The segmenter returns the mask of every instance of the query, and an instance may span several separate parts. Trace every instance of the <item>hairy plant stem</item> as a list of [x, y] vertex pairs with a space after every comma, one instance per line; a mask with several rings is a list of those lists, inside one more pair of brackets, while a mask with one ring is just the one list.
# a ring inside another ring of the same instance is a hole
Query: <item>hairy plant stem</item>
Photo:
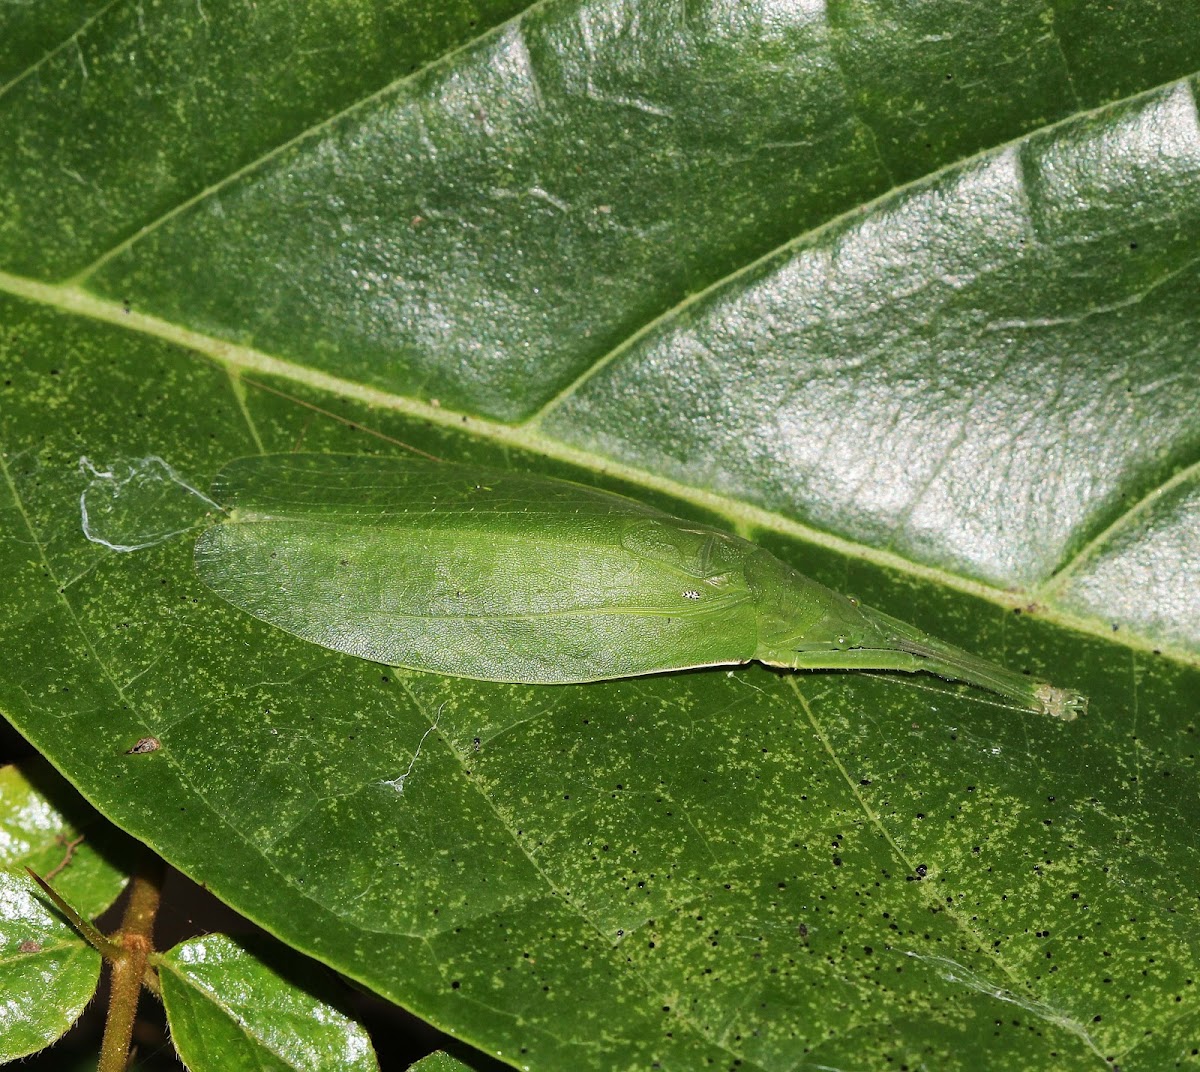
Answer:
[[142, 987], [148, 981], [147, 958], [153, 950], [153, 932], [165, 866], [160, 858], [147, 852], [130, 882], [128, 899], [120, 928], [109, 937], [119, 951], [110, 962], [110, 993], [107, 1019], [97, 1072], [125, 1072], [129, 1059], [132, 1033]]

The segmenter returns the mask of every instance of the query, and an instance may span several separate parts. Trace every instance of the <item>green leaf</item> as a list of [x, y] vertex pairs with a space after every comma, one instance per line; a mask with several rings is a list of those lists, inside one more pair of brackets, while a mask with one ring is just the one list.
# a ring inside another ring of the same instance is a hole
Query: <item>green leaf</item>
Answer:
[[65, 1034], [95, 994], [99, 979], [101, 959], [99, 953], [86, 944], [58, 913], [45, 903], [43, 894], [26, 875], [0, 868], [0, 1061], [10, 1061], [39, 1051]]
[[0, 867], [20, 873], [27, 865], [48, 881], [83, 916], [93, 920], [117, 898], [128, 877], [130, 845], [106, 824], [46, 762], [34, 758], [15, 765], [0, 767]]
[[156, 959], [174, 1047], [192, 1072], [211, 1070], [311, 1070], [335, 1068], [352, 1072], [379, 1068], [370, 1041], [361, 1025], [337, 1008], [331, 987], [314, 974], [313, 965], [298, 956], [287, 956], [273, 943], [235, 940], [215, 933], [180, 944]]
[[58, 1039], [71, 1027], [95, 993], [99, 978], [100, 957], [48, 901], [23, 870], [27, 865], [51, 881], [57, 892], [84, 917], [94, 918], [116, 899], [127, 878], [128, 845], [43, 761], [34, 759], [21, 764], [0, 767], [0, 1051], [0, 1061], [32, 1054]]
[[410, 1066], [411, 1072], [471, 1072], [470, 1066], [444, 1052], [439, 1051], [419, 1060]]
[[[483, 1050], [530, 1069], [880, 1067], [1171, 1068], [1199, 1045], [1195, 732], [1200, 659], [1197, 411], [1200, 25], [1189, 4], [898, 3], [675, 5], [666, 2], [406, 5], [258, 3], [202, 3], [90, 7], [0, 15], [7, 79], [0, 100], [0, 644], [0, 710], [110, 818], [276, 935]], [[444, 458], [557, 474], [617, 489], [759, 541], [809, 575], [970, 650], [1091, 695], [1089, 717], [1063, 726], [937, 681], [881, 675], [696, 672], [578, 687], [518, 688], [392, 671], [308, 646], [225, 606], [192, 573], [190, 527], [205, 523], [208, 480], [229, 458], [261, 451], [399, 451], [405, 444]]]

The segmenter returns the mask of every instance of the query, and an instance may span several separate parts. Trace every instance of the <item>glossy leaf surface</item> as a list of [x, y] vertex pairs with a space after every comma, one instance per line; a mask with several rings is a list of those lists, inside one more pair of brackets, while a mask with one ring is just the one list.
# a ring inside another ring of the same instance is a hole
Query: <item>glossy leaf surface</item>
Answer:
[[[323, 4], [242, 6], [205, 4], [21, 6], [0, 16], [0, 429], [1, 710], [108, 816], [283, 939], [487, 1051], [530, 1069], [895, 1067], [1186, 1068], [1199, 1045], [1195, 742], [1200, 650], [1197, 511], [1200, 24], [1188, 4], [768, 3]], [[296, 641], [225, 606], [193, 575], [190, 531], [213, 507], [201, 494], [225, 461], [261, 451], [401, 451], [400, 442], [443, 458], [574, 477], [753, 538], [820, 581], [1001, 663], [1076, 685], [1092, 697], [1089, 717], [1068, 726], [1024, 715], [947, 685], [864, 675], [699, 672], [560, 689], [494, 685], [388, 671]], [[271, 48], [299, 19], [339, 57]]]
[[210, 934], [178, 945], [156, 960], [174, 1046], [191, 1072], [258, 1070], [309, 1072], [328, 1069], [362, 1072], [378, 1069], [371, 1043], [362, 1026], [330, 1003], [327, 996], [334, 988], [317, 974], [319, 967], [293, 955], [285, 958], [274, 944], [238, 942], [224, 935]]
[[46, 903], [44, 897], [27, 875], [0, 869], [0, 999], [0, 1061], [8, 1061], [36, 1052], [60, 1038], [78, 1018], [95, 993], [99, 980], [101, 956], [84, 942], [64, 919]]
[[65, 781], [44, 762], [33, 758], [18, 765], [0, 766], [0, 867], [21, 873], [28, 866], [52, 883], [57, 891], [85, 918], [95, 918], [115, 900], [126, 883], [130, 845], [122, 838], [115, 836]]
[[47, 764], [37, 760], [0, 768], [0, 992], [0, 1060], [11, 1060], [36, 1052], [56, 1040], [79, 1018], [100, 980], [100, 954], [87, 945], [23, 872], [27, 866], [44, 876], [81, 916], [96, 917], [114, 901], [125, 884], [128, 848]]
[[48, 901], [23, 870], [27, 866], [50, 879], [58, 892], [83, 915], [96, 916], [116, 898], [126, 877], [117, 864], [122, 850], [94, 815], [44, 762], [37, 762], [0, 767], [0, 1060], [7, 1061], [38, 1051], [65, 1033], [94, 995], [99, 980], [100, 958]]
[[412, 1072], [470, 1072], [470, 1067], [452, 1056], [444, 1052], [436, 1052], [425, 1057], [411, 1066]]

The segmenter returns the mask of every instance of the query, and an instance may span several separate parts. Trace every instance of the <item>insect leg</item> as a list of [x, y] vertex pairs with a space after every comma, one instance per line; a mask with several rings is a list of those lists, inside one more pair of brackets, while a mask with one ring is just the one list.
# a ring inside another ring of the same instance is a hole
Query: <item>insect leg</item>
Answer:
[[797, 669], [842, 669], [926, 672], [951, 680], [964, 681], [1004, 696], [1027, 709], [1068, 721], [1072, 720], [1086, 709], [1086, 700], [1080, 695], [1010, 671], [949, 646], [940, 644], [915, 652], [890, 649], [857, 648], [825, 651], [797, 651], [788, 665]]

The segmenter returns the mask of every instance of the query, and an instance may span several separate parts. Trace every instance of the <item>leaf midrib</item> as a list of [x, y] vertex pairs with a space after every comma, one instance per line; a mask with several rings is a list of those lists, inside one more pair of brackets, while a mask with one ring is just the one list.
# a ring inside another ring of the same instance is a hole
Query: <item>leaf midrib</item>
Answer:
[[[1057, 120], [945, 164], [796, 235], [661, 311], [596, 361], [521, 424], [515, 426], [431, 406], [221, 340], [91, 295], [81, 284], [99, 268], [184, 211], [372, 101], [377, 100], [515, 26], [553, 0], [535, 0], [517, 14], [481, 30], [458, 45], [291, 136], [167, 211], [103, 254], [65, 284], [47, 284], [0, 271], [0, 290], [69, 312], [118, 325], [195, 351], [222, 365], [229, 374], [254, 438], [258, 438], [244, 404], [242, 385], [271, 388], [242, 379], [245, 372], [260, 372], [344, 398], [462, 431], [656, 491], [725, 517], [741, 536], [764, 529], [969, 595], [1010, 610], [1052, 596], [1075, 571], [1165, 492], [1196, 475], [1200, 461], [1170, 476], [1081, 544], [1078, 551], [1037, 584], [1018, 592], [1002, 589], [810, 527], [776, 513], [563, 444], [541, 433], [543, 420], [590, 379], [688, 308], [773, 261], [815, 241], [866, 211], [979, 159], [994, 156], [1044, 133], [1126, 103], [1159, 94], [1168, 86], [1188, 84], [1197, 71], [1089, 109], [1078, 109]], [[1113, 642], [1110, 622], [1053, 607], [1038, 617], [1057, 625]], [[1169, 657], [1185, 665], [1200, 667], [1200, 654], [1179, 645], [1162, 645], [1126, 630], [1119, 642], [1125, 649]], [[113, 0], [1, 89], [0, 95], [76, 39], [118, 2]]]
[[[519, 425], [511, 425], [419, 401], [299, 365], [252, 348], [210, 336], [97, 297], [74, 285], [44, 283], [0, 271], [0, 291], [71, 314], [114, 325], [191, 351], [219, 366], [236, 383], [289, 397], [285, 393], [246, 377], [254, 373], [285, 380], [315, 391], [457, 431], [662, 494], [727, 519], [733, 532], [750, 539], [756, 530], [764, 530], [979, 599], [1009, 611], [1027, 606], [1031, 592], [1004, 589], [825, 531], [724, 494], [688, 485], [668, 477], [567, 445], [540, 432], [536, 416]], [[1151, 640], [1125, 630], [1115, 639], [1108, 621], [1076, 614], [1055, 606], [1038, 612], [1038, 619], [1140, 653], [1169, 658], [1185, 667], [1200, 668], [1200, 652]], [[1145, 511], [1147, 505], [1200, 468], [1199, 462], [1153, 488], [1109, 525], [1101, 536], [1110, 536]], [[305, 401], [290, 399], [406, 450], [405, 443]], [[1096, 553], [1099, 537], [1095, 537], [1057, 571], [1055, 578], [1077, 567], [1082, 556]]]

